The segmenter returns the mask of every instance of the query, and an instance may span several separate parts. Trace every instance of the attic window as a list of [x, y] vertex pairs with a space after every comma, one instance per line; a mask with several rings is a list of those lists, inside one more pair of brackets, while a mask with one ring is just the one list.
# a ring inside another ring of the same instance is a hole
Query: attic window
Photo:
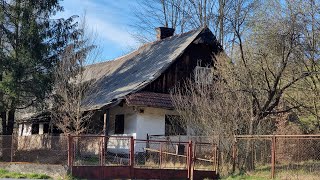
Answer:
[[196, 66], [194, 71], [195, 81], [196, 83], [207, 84], [212, 84], [213, 82], [213, 75], [212, 68], [206, 67]]

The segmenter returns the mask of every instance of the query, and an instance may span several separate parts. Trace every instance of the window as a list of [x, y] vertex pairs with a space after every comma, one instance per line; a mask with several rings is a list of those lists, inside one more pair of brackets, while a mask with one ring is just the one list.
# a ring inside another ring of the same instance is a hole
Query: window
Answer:
[[44, 134], [48, 134], [49, 132], [49, 124], [45, 123], [44, 125], [43, 123], [43, 132]]
[[197, 83], [212, 84], [213, 80], [213, 75], [212, 68], [196, 66], [194, 72], [195, 78], [195, 82]]
[[165, 134], [166, 136], [181, 135], [185, 135], [187, 134], [186, 131], [182, 125], [181, 117], [176, 115], [166, 115], [165, 118]]
[[31, 134], [39, 134], [39, 124], [32, 124]]
[[116, 115], [115, 118], [115, 132], [113, 133], [118, 134], [124, 134], [124, 115], [122, 114], [120, 115]]

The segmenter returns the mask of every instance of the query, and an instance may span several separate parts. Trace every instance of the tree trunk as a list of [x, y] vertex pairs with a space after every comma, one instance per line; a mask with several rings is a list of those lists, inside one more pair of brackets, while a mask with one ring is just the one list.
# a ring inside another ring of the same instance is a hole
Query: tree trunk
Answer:
[[8, 114], [7, 129], [6, 131], [7, 135], [13, 135], [14, 130], [15, 116], [15, 110], [13, 109], [11, 109]]
[[3, 112], [1, 113], [2, 125], [2, 146], [1, 151], [2, 149], [2, 160], [7, 162], [11, 161], [12, 149], [12, 143], [14, 127], [14, 110], [10, 110], [9, 112]]
[[[246, 146], [245, 163], [245, 170], [250, 171], [255, 169], [254, 163], [254, 159], [252, 155], [254, 151], [253, 147], [254, 143], [254, 140], [248, 139], [247, 140]], [[251, 118], [251, 121], [250, 121], [248, 134], [250, 135], [254, 135], [255, 123], [257, 122], [257, 118], [255, 117]]]
[[1, 122], [2, 127], [2, 130], [1, 135], [3, 135], [7, 134], [7, 130], [6, 132], [7, 126], [7, 122], [6, 113], [4, 110], [2, 113], [1, 111], [1, 115], [0, 113], [2, 124]]

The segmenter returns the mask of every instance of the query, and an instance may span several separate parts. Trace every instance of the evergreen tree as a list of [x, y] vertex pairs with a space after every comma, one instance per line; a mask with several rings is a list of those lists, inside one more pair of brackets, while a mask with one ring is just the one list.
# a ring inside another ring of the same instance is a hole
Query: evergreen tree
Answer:
[[78, 35], [77, 24], [74, 20], [75, 16], [65, 19], [53, 19], [52, 16], [63, 9], [58, 0], [1, 0], [0, 9], [0, 55], [1, 59], [0, 66], [0, 73], [1, 77], [0, 88], [0, 107], [2, 123], [2, 134], [13, 134], [14, 116], [16, 109], [23, 109], [32, 106], [36, 106], [41, 103], [52, 88], [53, 74], [53, 70], [59, 59], [59, 55], [67, 45], [70, 40]]

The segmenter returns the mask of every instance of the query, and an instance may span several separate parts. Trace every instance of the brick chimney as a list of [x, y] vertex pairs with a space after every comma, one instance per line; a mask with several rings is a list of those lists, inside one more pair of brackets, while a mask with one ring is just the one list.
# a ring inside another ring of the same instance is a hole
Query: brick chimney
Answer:
[[171, 28], [163, 27], [158, 27], [157, 29], [156, 27], [157, 36], [157, 40], [159, 40], [172, 36], [174, 33], [175, 29]]

